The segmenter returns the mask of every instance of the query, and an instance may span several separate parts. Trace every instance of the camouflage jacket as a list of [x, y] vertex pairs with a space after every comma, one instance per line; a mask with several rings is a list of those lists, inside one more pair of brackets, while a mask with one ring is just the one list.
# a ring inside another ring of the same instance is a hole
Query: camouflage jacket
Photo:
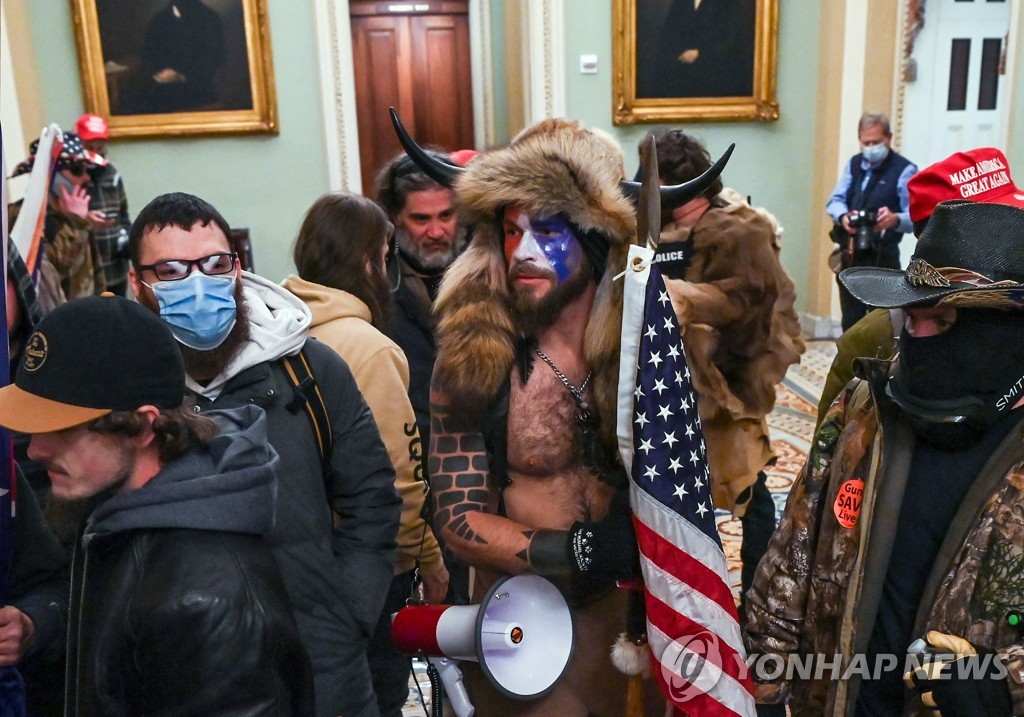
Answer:
[[[889, 402], [876, 400], [891, 369], [890, 362], [860, 359], [857, 363], [858, 380], [846, 387], [826, 415], [815, 436], [808, 459], [790, 494], [782, 520], [760, 565], [748, 598], [747, 648], [751, 655], [775, 655], [806, 659], [807, 655], [841, 656], [842, 675], [855, 656], [865, 652], [878, 607], [915, 439]], [[1021, 637], [1005, 620], [1006, 613], [1024, 602], [1024, 413], [1021, 420], [992, 455], [966, 495], [946, 535], [919, 604], [914, 635], [937, 630], [966, 638], [973, 644], [993, 649], [1005, 659], [1015, 715], [1024, 714], [1024, 645]], [[856, 674], [835, 680], [827, 669], [821, 679], [798, 679], [756, 685], [760, 702], [780, 702], [788, 698], [795, 715], [852, 715], [860, 682]], [[933, 715], [930, 709], [908, 714]]]
[[100, 293], [106, 289], [106, 280], [94, 241], [89, 231], [89, 222], [83, 218], [67, 215], [51, 209], [45, 218], [43, 255], [38, 296], [43, 313], [47, 313], [66, 301]]

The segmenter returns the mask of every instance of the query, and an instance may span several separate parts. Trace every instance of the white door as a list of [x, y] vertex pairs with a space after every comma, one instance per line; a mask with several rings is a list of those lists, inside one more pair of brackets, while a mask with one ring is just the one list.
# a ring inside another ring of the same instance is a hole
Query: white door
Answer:
[[[928, 0], [925, 4], [925, 23], [915, 42], [912, 58], [916, 66], [916, 80], [905, 84], [904, 113], [900, 152], [921, 168], [938, 161], [956, 151], [984, 146], [1005, 147], [1008, 129], [1003, 126], [1009, 90], [1003, 74], [1011, 11], [1010, 0]], [[903, 241], [901, 249], [903, 266], [908, 265], [914, 241]]]

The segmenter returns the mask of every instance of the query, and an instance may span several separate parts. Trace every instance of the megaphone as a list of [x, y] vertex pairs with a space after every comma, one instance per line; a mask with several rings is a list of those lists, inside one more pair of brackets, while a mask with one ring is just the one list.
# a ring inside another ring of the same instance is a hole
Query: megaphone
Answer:
[[403, 653], [477, 661], [493, 686], [506, 697], [522, 700], [538, 698], [550, 691], [562, 676], [572, 655], [574, 640], [572, 618], [565, 600], [555, 586], [543, 577], [532, 575], [519, 575], [504, 578], [495, 583], [479, 605], [410, 605], [402, 608], [393, 616], [392, 635], [394, 646]]

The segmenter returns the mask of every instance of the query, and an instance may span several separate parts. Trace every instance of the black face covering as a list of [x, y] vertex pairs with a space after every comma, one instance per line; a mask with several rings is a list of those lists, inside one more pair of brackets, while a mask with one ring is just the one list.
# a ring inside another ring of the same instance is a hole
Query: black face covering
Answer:
[[908, 417], [918, 436], [935, 443], [956, 446], [968, 446], [994, 422], [1013, 408], [1024, 392], [1024, 314], [1008, 311], [961, 309], [953, 326], [941, 334], [924, 338], [913, 338], [905, 329], [899, 339], [900, 357], [886, 391]]

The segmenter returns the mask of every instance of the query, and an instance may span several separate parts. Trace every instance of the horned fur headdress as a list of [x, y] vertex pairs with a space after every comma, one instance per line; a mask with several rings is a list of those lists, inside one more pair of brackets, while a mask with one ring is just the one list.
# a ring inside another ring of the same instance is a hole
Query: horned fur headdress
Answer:
[[[462, 221], [474, 227], [469, 247], [445, 272], [436, 302], [438, 353], [434, 371], [434, 385], [448, 396], [453, 409], [467, 415], [478, 414], [492, 404], [514, 363], [518, 333], [510, 308], [510, 292], [500, 217], [502, 209], [514, 204], [533, 217], [562, 216], [581, 231], [580, 241], [607, 241], [607, 257], [585, 333], [585, 355], [593, 376], [595, 409], [602, 439], [614, 444], [623, 283], [613, 280], [625, 267], [629, 244], [636, 241], [636, 210], [631, 200], [639, 191], [639, 183], [624, 181], [624, 158], [620, 147], [608, 134], [565, 119], [546, 119], [525, 129], [505, 147], [479, 154], [465, 169], [426, 158], [392, 111], [392, 119], [404, 148], [429, 176], [453, 188]], [[662, 202], [681, 204], [702, 192], [720, 174], [727, 160], [727, 155], [702, 176], [678, 186], [662, 189]]]
[[635, 209], [618, 185], [624, 174], [623, 154], [613, 140], [567, 120], [553, 119], [534, 124], [515, 137], [507, 147], [479, 155], [453, 185], [460, 214], [474, 229], [469, 247], [446, 271], [434, 309], [438, 317], [438, 354], [433, 380], [459, 409], [489, 405], [505, 380], [514, 361], [517, 332], [510, 309], [510, 292], [499, 210], [514, 204], [533, 217], [560, 215], [586, 233], [598, 233], [602, 238], [579, 236], [581, 241], [607, 241], [610, 249], [585, 333], [585, 355], [593, 376], [595, 406], [602, 436], [614, 435], [615, 385], [617, 381], [622, 297], [622, 284], [612, 280], [625, 264], [628, 246], [635, 235]]

